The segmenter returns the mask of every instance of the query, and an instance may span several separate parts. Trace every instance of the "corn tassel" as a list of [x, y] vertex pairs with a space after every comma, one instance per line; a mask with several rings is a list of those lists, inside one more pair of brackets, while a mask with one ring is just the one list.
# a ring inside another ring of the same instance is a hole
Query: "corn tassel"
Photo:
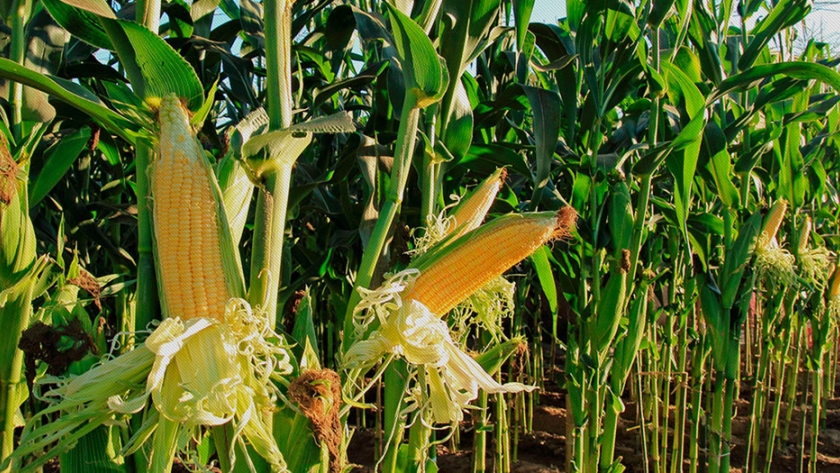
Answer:
[[576, 212], [570, 207], [566, 207], [557, 212], [544, 212], [503, 216], [476, 229], [437, 251], [431, 250], [414, 261], [409, 268], [419, 270], [418, 276], [402, 295], [403, 300], [414, 299], [426, 306], [432, 313], [443, 315], [495, 278], [528, 256], [545, 243], [553, 239], [567, 235], [576, 218]]
[[225, 276], [218, 208], [209, 167], [200, 146], [190, 128], [187, 111], [176, 96], [163, 97], [158, 113], [159, 128], [158, 158], [154, 164], [151, 180], [159, 285], [166, 315], [184, 320], [199, 317], [221, 317], [225, 312], [225, 306], [229, 298]]

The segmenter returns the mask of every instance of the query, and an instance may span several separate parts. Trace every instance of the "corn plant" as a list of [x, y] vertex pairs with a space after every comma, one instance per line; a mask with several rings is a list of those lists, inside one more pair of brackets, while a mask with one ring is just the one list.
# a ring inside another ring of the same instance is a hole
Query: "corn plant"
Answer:
[[[473, 471], [509, 471], [544, 391], [560, 390], [567, 407], [566, 470], [624, 470], [622, 422], [631, 404], [646, 471], [725, 471], [734, 466], [731, 424], [737, 402], [749, 402], [745, 469], [771, 471], [781, 444], [798, 444], [802, 469], [818, 470], [820, 424], [837, 379], [836, 276], [830, 277], [837, 247], [837, 71], [829, 46], [812, 40], [793, 46], [798, 26], [812, 8], [809, 2], [566, 2], [566, 17], [553, 24], [531, 23], [532, 1], [230, 1], [182, 3], [31, 0], [0, 5], [11, 32], [7, 58], [0, 58], [3, 98], [0, 156], [0, 327], [12, 336], [0, 347], [1, 468], [33, 470], [59, 455], [62, 469], [85, 469], [78, 459], [94, 458], [102, 470], [139, 471], [218, 466], [227, 471], [340, 471], [349, 469], [353, 430], [372, 427], [378, 440], [374, 467], [384, 471], [434, 471], [440, 445], [459, 450], [464, 435], [473, 435]], [[51, 355], [44, 345], [50, 335], [66, 344]]]

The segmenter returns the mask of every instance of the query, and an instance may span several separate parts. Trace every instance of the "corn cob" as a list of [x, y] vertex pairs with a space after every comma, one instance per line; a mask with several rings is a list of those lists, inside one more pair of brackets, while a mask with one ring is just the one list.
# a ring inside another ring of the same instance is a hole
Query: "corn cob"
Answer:
[[787, 201], [780, 199], [773, 205], [767, 214], [764, 219], [764, 223], [762, 227], [762, 231], [759, 238], [759, 244], [765, 246], [769, 244], [775, 238], [782, 223], [787, 209]]
[[810, 238], [810, 234], [813, 228], [813, 224], [810, 216], [806, 215], [801, 227], [799, 237], [798, 254], [802, 254], [808, 251], [808, 246]]
[[438, 251], [432, 250], [415, 260], [408, 268], [419, 270], [419, 274], [411, 285], [406, 288], [402, 295], [404, 301], [412, 299], [422, 303], [433, 313], [443, 315], [488, 283], [525, 258], [546, 242], [567, 235], [576, 218], [576, 212], [570, 207], [566, 207], [557, 212], [544, 212], [503, 216], [468, 233]]
[[795, 257], [787, 250], [781, 247], [777, 238], [778, 232], [783, 222], [788, 204], [784, 199], [777, 200], [765, 216], [761, 231], [755, 243], [756, 268], [763, 272], [774, 281], [786, 284], [791, 284], [796, 280], [795, 267]]
[[507, 176], [507, 172], [505, 168], [500, 168], [486, 179], [480, 184], [452, 210], [451, 215], [453, 220], [452, 233], [455, 237], [460, 236], [478, 227], [483, 221], [490, 208], [495, 200], [496, 196], [502, 187]]
[[162, 99], [158, 113], [159, 126], [158, 145], [158, 156], [152, 170], [151, 185], [158, 274], [165, 314], [183, 319], [223, 316], [228, 297], [222, 252], [217, 203], [214, 197], [212, 175], [201, 148], [190, 127], [187, 111], [176, 96], [170, 95]]
[[831, 277], [828, 292], [828, 300], [831, 301], [838, 299], [840, 296], [840, 265], [837, 265]]
[[624, 309], [624, 305], [626, 298], [627, 277], [630, 265], [630, 251], [623, 248], [621, 261], [614, 265], [606, 285], [601, 292], [596, 314], [593, 320], [594, 326], [592, 332], [596, 350], [602, 356], [606, 354], [609, 347], [617, 333]]

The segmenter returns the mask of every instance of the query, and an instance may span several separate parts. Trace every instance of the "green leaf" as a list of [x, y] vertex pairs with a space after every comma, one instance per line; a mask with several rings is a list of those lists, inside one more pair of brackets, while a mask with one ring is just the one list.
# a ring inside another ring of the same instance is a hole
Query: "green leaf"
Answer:
[[557, 333], [558, 300], [556, 284], [554, 278], [549, 259], [550, 250], [547, 246], [543, 245], [534, 252], [530, 257], [536, 271], [543, 293], [546, 297], [552, 317], [552, 336], [556, 339]]
[[45, 152], [45, 162], [43, 168], [35, 180], [29, 195], [30, 207], [36, 206], [52, 189], [61, 179], [78, 157], [85, 149], [91, 137], [91, 128], [84, 127], [76, 132], [64, 137], [53, 146]]
[[493, 375], [498, 371], [509, 357], [524, 346], [527, 347], [521, 338], [515, 338], [499, 344], [480, 354], [474, 357], [475, 359], [488, 374]]
[[312, 140], [312, 133], [290, 130], [286, 129], [262, 134], [250, 138], [242, 147], [242, 156], [255, 180], [259, 182], [265, 173], [274, 171], [283, 167], [290, 169]]
[[707, 282], [701, 286], [700, 293], [700, 300], [701, 310], [708, 329], [708, 333], [711, 339], [712, 355], [716, 369], [721, 370], [725, 367], [726, 355], [726, 345], [728, 317], [725, 321], [724, 311], [717, 288], [711, 285]]
[[555, 91], [526, 86], [522, 87], [531, 105], [534, 117], [534, 138], [536, 146], [536, 180], [532, 197], [531, 210], [535, 210], [539, 204], [543, 189], [548, 184], [551, 163], [553, 159], [561, 127], [560, 116], [561, 103], [559, 94]]
[[[46, 10], [40, 9], [28, 22], [26, 30], [26, 47], [24, 65], [32, 71], [47, 74], [55, 74], [61, 68], [66, 40], [66, 31], [59, 27]], [[56, 109], [49, 103], [47, 94], [39, 90], [27, 87], [23, 89], [22, 120], [46, 123], [52, 121], [56, 115]]]
[[474, 121], [473, 112], [466, 90], [462, 82], [459, 80], [451, 103], [450, 116], [445, 129], [442, 129], [440, 133], [441, 138], [438, 144], [442, 141], [449, 153], [457, 159], [463, 158], [467, 153], [472, 142]]
[[491, 144], [485, 145], [473, 144], [466, 155], [455, 164], [458, 166], [465, 166], [474, 171], [489, 174], [493, 172], [500, 167], [510, 167], [516, 172], [532, 179], [531, 171], [526, 161], [521, 154], [517, 153], [514, 149], [498, 144]]
[[664, 21], [666, 17], [670, 15], [675, 4], [675, 0], [658, 0], [653, 2], [653, 5], [647, 19], [648, 24], [652, 27], [654, 31], [658, 29], [660, 24]]
[[722, 288], [721, 301], [723, 309], [728, 311], [732, 308], [738, 295], [744, 271], [754, 252], [755, 241], [761, 229], [762, 219], [761, 211], [756, 211], [742, 226], [734, 243], [731, 248], [727, 248], [725, 261], [721, 271], [721, 284]]
[[706, 104], [711, 104], [727, 94], [746, 90], [757, 86], [765, 79], [780, 75], [805, 80], [816, 80], [831, 86], [834, 90], [840, 90], [840, 75], [833, 69], [821, 64], [794, 61], [755, 66], [743, 72], [732, 76], [721, 82], [717, 88], [706, 99]]
[[448, 85], [448, 76], [441, 64], [442, 59], [437, 55], [431, 41], [424, 31], [411, 19], [386, 2], [390, 15], [395, 45], [402, 68], [407, 91], [416, 95], [416, 107], [424, 108], [440, 100]]
[[97, 48], [113, 50], [113, 46], [99, 19], [100, 15], [95, 14], [88, 10], [76, 7], [74, 7], [71, 3], [60, 0], [43, 0], [44, 5], [56, 22], [75, 37]]
[[691, 188], [699, 155], [701, 142], [700, 138], [705, 124], [705, 118], [703, 113], [698, 113], [679, 134], [672, 144], [673, 150], [682, 152], [672, 153], [665, 159], [666, 165], [675, 179], [674, 199], [678, 222], [682, 222], [680, 227], [685, 235], [687, 231], [685, 224], [690, 204]]
[[[520, 45], [524, 44], [529, 22], [534, 5], [535, 0], [513, 0], [514, 13], [517, 43]], [[453, 3], [460, 3], [458, 2], [450, 2]]]
[[[440, 38], [440, 50], [453, 81], [458, 80], [470, 64], [473, 58], [489, 45], [488, 35], [495, 23], [500, 5], [500, 0], [464, 0], [443, 2], [442, 8], [443, 18], [443, 33]], [[523, 17], [528, 7], [529, 2], [533, 4], [533, 0], [522, 0], [515, 2], [517, 25], [517, 33], [521, 32], [523, 39], [518, 44], [523, 44], [528, 19]], [[519, 21], [525, 21], [524, 29], [520, 30]]]
[[679, 68], [675, 65], [664, 61], [661, 65], [668, 87], [667, 92], [672, 104], [676, 107], [683, 105], [688, 115], [687, 119], [691, 119], [704, 110], [706, 102], [704, 96], [697, 87], [695, 83]]
[[380, 61], [368, 67], [362, 71], [349, 78], [335, 81], [322, 88], [317, 89], [312, 109], [317, 109], [327, 101], [331, 97], [341, 90], [346, 89], [357, 91], [363, 90], [367, 86], [379, 77], [388, 67], [388, 61]]
[[69, 5], [88, 12], [103, 18], [116, 19], [116, 16], [113, 10], [105, 0], [61, 0]]
[[620, 256], [620, 250], [630, 249], [630, 243], [632, 239], [634, 220], [631, 197], [628, 185], [623, 180], [610, 187], [610, 196], [608, 220], [608, 224], [611, 236], [613, 242], [613, 246]]
[[758, 22], [755, 28], [750, 32], [751, 38], [738, 63], [739, 70], [744, 70], [751, 67], [761, 52], [771, 39], [784, 29], [801, 22], [811, 10], [812, 0], [781, 0], [773, 6], [769, 14]]
[[705, 129], [703, 144], [709, 155], [709, 166], [711, 169], [718, 195], [723, 203], [727, 206], [734, 209], [740, 207], [740, 195], [737, 189], [733, 184], [731, 180], [733, 176], [732, 169], [732, 158], [728, 151], [725, 137], [716, 122], [709, 122]]
[[116, 20], [103, 20], [104, 25], [109, 34], [136, 94], [144, 99], [157, 98], [173, 93], [185, 100], [189, 109], [193, 111], [199, 110], [204, 103], [204, 95], [202, 86], [195, 72], [188, 62], [164, 40], [143, 26], [132, 21]]
[[300, 123], [294, 124], [287, 129], [290, 131], [297, 132], [327, 134], [350, 133], [356, 131], [356, 126], [350, 113], [339, 112], [334, 114], [316, 118]]
[[117, 454], [120, 448], [119, 429], [115, 426], [106, 426], [102, 425], [78, 439], [77, 443], [68, 451], [60, 454], [61, 471], [65, 473], [118, 473], [128, 471], [126, 464], [121, 456]]
[[[291, 335], [293, 339], [297, 342], [295, 349], [298, 359], [302, 359], [302, 355], [305, 353], [304, 347], [311, 352], [316, 362], [319, 358], [318, 351], [318, 341], [313, 319], [314, 310], [311, 296], [308, 289], [306, 289], [300, 294], [294, 314], [295, 320]], [[319, 367], [310, 364], [307, 369], [319, 369]]]
[[69, 82], [32, 71], [14, 62], [4, 58], [0, 58], [0, 77], [18, 82], [45, 92], [63, 101], [84, 112], [110, 132], [121, 137], [133, 145], [137, 136], [136, 131], [140, 126], [107, 108], [99, 102], [80, 95], [80, 86]]

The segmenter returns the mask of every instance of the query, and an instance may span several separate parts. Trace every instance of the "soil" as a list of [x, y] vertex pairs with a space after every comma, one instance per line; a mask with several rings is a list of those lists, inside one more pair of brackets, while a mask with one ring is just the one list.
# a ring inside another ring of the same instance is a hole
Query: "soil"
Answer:
[[[553, 473], [564, 472], [566, 467], [566, 422], [565, 393], [557, 385], [547, 387], [540, 395], [540, 405], [534, 408], [533, 431], [520, 436], [511, 470], [515, 473]], [[646, 472], [640, 427], [636, 417], [636, 404], [629, 399], [623, 399], [626, 408], [620, 420], [616, 449], [616, 457], [620, 456], [627, 472]], [[819, 436], [817, 470], [821, 473], [840, 473], [840, 398], [827, 399], [824, 424]], [[808, 450], [809, 440], [806, 436], [806, 452], [800, 457], [799, 450], [800, 434], [799, 429], [802, 418], [802, 410], [794, 407], [789, 437], [791, 442], [777, 441], [770, 471], [775, 472], [808, 471]], [[458, 473], [472, 471], [473, 453], [471, 448], [472, 430], [470, 422], [466, 420], [460, 427], [461, 443], [456, 451], [450, 442], [437, 446], [437, 468], [442, 473]], [[732, 427], [732, 472], [740, 473], [744, 472], [746, 438], [749, 428], [750, 403], [748, 399], [741, 399], [736, 402]], [[375, 430], [368, 428], [357, 428], [353, 434], [348, 451], [349, 461], [356, 465], [354, 472], [363, 473], [373, 472], [375, 463]], [[488, 439], [487, 471], [493, 471], [493, 456], [491, 434]], [[834, 392], [840, 394], [840, 382]], [[762, 448], [759, 458], [764, 458], [765, 453]], [[801, 460], [804, 469], [799, 469]], [[786, 411], [783, 406], [782, 417]]]

